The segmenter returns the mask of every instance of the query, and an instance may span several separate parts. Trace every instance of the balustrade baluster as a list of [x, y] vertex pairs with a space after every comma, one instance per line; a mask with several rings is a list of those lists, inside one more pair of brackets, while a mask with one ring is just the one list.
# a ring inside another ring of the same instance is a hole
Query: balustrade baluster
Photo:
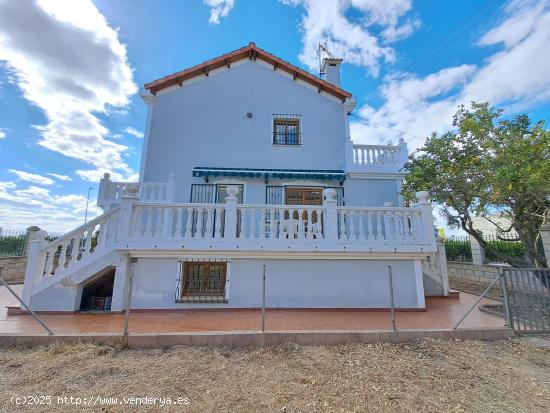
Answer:
[[176, 215], [176, 219], [175, 230], [174, 236], [178, 238], [182, 236], [183, 220], [184, 209], [182, 208], [176, 208], [175, 211]]
[[148, 207], [147, 209], [146, 207], [147, 212], [147, 216], [145, 228], [145, 236], [153, 236], [153, 209], [152, 207]]
[[[83, 258], [91, 253], [92, 244], [93, 232], [93, 228], [88, 228], [86, 231], [86, 237], [84, 241], [84, 249], [82, 252], [82, 257], [80, 258]], [[102, 228], [101, 226], [100, 231], [102, 231], [103, 227]], [[96, 247], [97, 249], [97, 245], [96, 243]]]
[[374, 240], [375, 238], [375, 232], [373, 227], [372, 212], [368, 211], [366, 212], [367, 216], [367, 239], [370, 240]]
[[246, 217], [246, 213], [247, 209], [245, 208], [241, 208], [240, 211], [240, 225], [238, 226], [239, 230], [239, 235], [238, 237], [242, 239], [243, 238], [245, 237], [245, 231]]
[[256, 209], [253, 208], [249, 210], [249, 231], [248, 238], [256, 238]]
[[201, 208], [196, 208], [198, 209], [198, 213], [196, 226], [195, 230], [194, 237], [198, 238], [202, 238], [203, 236], [204, 216], [204, 208], [200, 207]]
[[222, 224], [223, 209], [221, 208], [216, 208], [215, 213], [215, 227], [214, 236], [217, 240], [218, 239], [222, 238], [221, 230]]
[[339, 238], [342, 239], [347, 239], [346, 225], [345, 220], [345, 211], [339, 211], [338, 216], [339, 214]]
[[364, 222], [364, 216], [365, 212], [364, 211], [360, 211], [358, 214], [359, 227], [358, 238], [359, 239], [363, 240], [365, 239]]
[[67, 250], [66, 250], [68, 243], [67, 244], [66, 242], [61, 244], [61, 249], [58, 262], [58, 267], [56, 268], [61, 268], [62, 270], [65, 266], [66, 260], [66, 256]]
[[323, 217], [323, 210], [321, 209], [315, 209], [317, 221], [316, 226], [317, 224], [317, 230], [316, 239], [323, 239], [324, 237]]
[[271, 209], [270, 212], [270, 220], [269, 225], [270, 233], [269, 238], [272, 239], [278, 238], [277, 230], [276, 211], [275, 209]]
[[[153, 222], [152, 231], [152, 236], [156, 236], [161, 234], [162, 232], [162, 213], [161, 209], [154, 207], [151, 208], [152, 212], [152, 218]], [[155, 218], [156, 215], [156, 220]]]
[[266, 212], [265, 208], [261, 208], [260, 210], [259, 227], [259, 238], [263, 239], [266, 238]]
[[395, 214], [392, 212], [385, 212], [384, 215], [385, 216], [387, 220], [386, 239], [394, 240], [398, 239], [397, 234], [397, 223], [395, 219]]
[[401, 222], [402, 221], [401, 218], [402, 218], [401, 213], [397, 212], [394, 215], [395, 225], [396, 239], [401, 240], [403, 239], [403, 236]]
[[165, 220], [163, 219], [163, 230], [163, 234], [162, 232], [163, 237], [171, 237], [172, 235], [173, 219], [174, 212], [174, 208], [170, 207], [167, 207], [164, 216], [165, 214]]
[[403, 217], [403, 221], [405, 238], [407, 240], [411, 239], [412, 216], [408, 213], [404, 213]]
[[46, 270], [46, 274], [47, 276], [51, 276], [54, 272], [54, 268], [55, 254], [58, 248], [57, 246], [48, 250], [48, 256]]
[[376, 227], [376, 240], [382, 240], [385, 238], [384, 235], [382, 225], [382, 212], [378, 212], [380, 211], [376, 212], [376, 216], [377, 222]]
[[189, 207], [185, 209], [187, 213], [186, 222], [186, 230], [184, 236], [185, 238], [189, 238], [192, 237], [192, 233], [193, 215], [193, 208]]
[[305, 210], [303, 209], [298, 209], [297, 212], [298, 213], [297, 228], [298, 233], [297, 234], [297, 239], [304, 239], [305, 237], [305, 228], [303, 220], [303, 214]]
[[307, 209], [305, 209], [306, 216], [307, 228], [306, 238], [309, 240], [313, 239], [313, 230], [312, 225], [313, 227], [312, 218], [313, 210]]
[[141, 237], [142, 235], [143, 237], [144, 229], [143, 221], [144, 219], [144, 211], [143, 207], [137, 207], [136, 210], [136, 214], [135, 231], [134, 233]]
[[213, 234], [213, 213], [214, 209], [212, 208], [206, 208], [205, 211], [207, 215], [204, 238], [212, 238]]

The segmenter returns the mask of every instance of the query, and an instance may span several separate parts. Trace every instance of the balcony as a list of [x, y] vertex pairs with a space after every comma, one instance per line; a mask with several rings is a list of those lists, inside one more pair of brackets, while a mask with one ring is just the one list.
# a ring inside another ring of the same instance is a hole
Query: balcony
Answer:
[[50, 244], [41, 251], [45, 277], [83, 265], [92, 258], [113, 250], [126, 250], [136, 254], [160, 256], [193, 251], [199, 253], [220, 252], [224, 254], [258, 253], [311, 254], [321, 253], [338, 254], [346, 253], [345, 258], [349, 258], [356, 254], [387, 254], [406, 256], [428, 254], [436, 251], [432, 212], [426, 192], [418, 192], [419, 203], [411, 207], [338, 207], [333, 188], [324, 190], [326, 199], [323, 205], [308, 206], [292, 205], [245, 205], [237, 203], [238, 186], [229, 186], [227, 190], [228, 195], [223, 204], [205, 204], [143, 201], [139, 198], [142, 194], [137, 184], [127, 184], [120, 198], [119, 206]]
[[346, 172], [351, 173], [403, 173], [402, 169], [408, 158], [407, 144], [401, 138], [398, 145], [370, 145], [354, 144], [350, 141], [347, 145], [346, 154]]

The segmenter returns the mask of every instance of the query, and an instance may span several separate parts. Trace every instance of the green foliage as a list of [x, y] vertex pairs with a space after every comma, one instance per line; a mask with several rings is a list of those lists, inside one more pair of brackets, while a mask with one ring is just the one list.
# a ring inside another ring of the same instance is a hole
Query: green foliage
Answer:
[[[520, 242], [494, 240], [492, 241], [488, 241], [488, 244], [498, 251], [511, 257], [519, 259], [523, 259], [526, 254], [526, 250], [523, 244]], [[501, 260], [494, 254], [492, 250], [486, 250], [486, 257], [490, 262], [497, 261]]]
[[[461, 228], [474, 237], [484, 246], [487, 252], [514, 266], [532, 266], [543, 267], [547, 265], [542, 254], [537, 248], [537, 236], [544, 210], [549, 207], [550, 187], [550, 135], [541, 122], [533, 124], [526, 115], [519, 115], [512, 119], [504, 119], [501, 112], [489, 107], [487, 103], [472, 103], [471, 108], [460, 107], [453, 119], [454, 131], [439, 135], [434, 133], [421, 148], [411, 155], [405, 168], [410, 172], [403, 187], [403, 194], [406, 199], [412, 199], [416, 191], [429, 189], [431, 198], [442, 206], [443, 214], [450, 226]], [[474, 227], [472, 220], [476, 215], [488, 216], [496, 212], [511, 222], [511, 227], [499, 229], [504, 233], [514, 229], [525, 248], [525, 254], [519, 258], [512, 250], [503, 252], [484, 240]]]
[[471, 261], [472, 259], [471, 248], [470, 241], [466, 240], [449, 240], [445, 239], [444, 241], [445, 251], [446, 249], [447, 260], [452, 261]]
[[0, 237], [0, 256], [19, 256], [24, 255], [26, 239], [26, 235], [22, 235], [18, 236], [10, 236]]

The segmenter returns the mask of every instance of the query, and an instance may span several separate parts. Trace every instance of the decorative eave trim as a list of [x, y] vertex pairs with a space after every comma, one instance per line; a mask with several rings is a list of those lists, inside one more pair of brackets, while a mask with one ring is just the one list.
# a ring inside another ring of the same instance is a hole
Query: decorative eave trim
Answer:
[[207, 61], [195, 66], [143, 85], [147, 89], [154, 95], [158, 92], [173, 85], [177, 85], [181, 86], [184, 81], [200, 76], [208, 76], [208, 72], [224, 67], [230, 68], [232, 63], [245, 59], [255, 60], [259, 59], [273, 66], [275, 70], [281, 70], [286, 72], [293, 76], [294, 80], [299, 79], [314, 86], [320, 91], [333, 95], [344, 102], [353, 95], [352, 94], [289, 63], [275, 56], [256, 46], [252, 41], [249, 45], [242, 48]]

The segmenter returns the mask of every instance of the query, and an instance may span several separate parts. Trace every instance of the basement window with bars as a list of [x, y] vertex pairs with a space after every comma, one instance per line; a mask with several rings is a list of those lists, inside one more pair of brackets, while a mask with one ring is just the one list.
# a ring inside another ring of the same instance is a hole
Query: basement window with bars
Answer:
[[215, 260], [180, 260], [179, 273], [176, 291], [176, 302], [185, 303], [227, 303], [226, 293], [227, 271], [228, 260], [213, 259]]
[[273, 114], [273, 145], [297, 146], [302, 144], [301, 133], [301, 115], [291, 114]]

